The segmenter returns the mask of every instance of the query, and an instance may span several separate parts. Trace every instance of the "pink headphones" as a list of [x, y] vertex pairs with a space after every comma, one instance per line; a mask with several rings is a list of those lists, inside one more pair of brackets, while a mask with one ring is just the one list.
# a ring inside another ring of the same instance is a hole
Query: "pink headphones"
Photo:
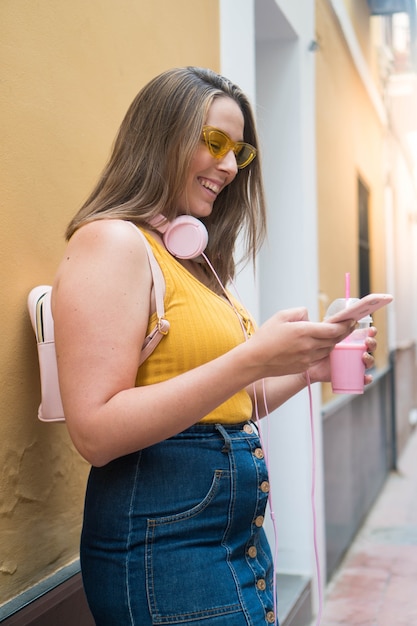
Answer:
[[202, 222], [193, 216], [187, 215], [182, 215], [169, 222], [163, 215], [159, 215], [151, 220], [151, 224], [155, 228], [162, 234], [165, 247], [173, 256], [182, 259], [193, 259], [199, 257], [206, 247], [208, 242], [208, 233], [206, 228]]

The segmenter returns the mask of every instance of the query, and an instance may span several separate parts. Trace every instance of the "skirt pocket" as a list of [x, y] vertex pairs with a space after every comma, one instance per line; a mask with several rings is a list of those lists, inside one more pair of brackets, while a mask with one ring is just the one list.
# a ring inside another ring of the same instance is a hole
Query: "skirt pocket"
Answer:
[[210, 487], [205, 497], [195, 506], [187, 510], [171, 515], [148, 520], [146, 533], [145, 558], [147, 593], [151, 613], [155, 624], [174, 624], [211, 617], [222, 616], [241, 611], [234, 575], [228, 564], [228, 549], [224, 544], [223, 538], [227, 529], [228, 511], [230, 503], [230, 472], [223, 470], [216, 470]]

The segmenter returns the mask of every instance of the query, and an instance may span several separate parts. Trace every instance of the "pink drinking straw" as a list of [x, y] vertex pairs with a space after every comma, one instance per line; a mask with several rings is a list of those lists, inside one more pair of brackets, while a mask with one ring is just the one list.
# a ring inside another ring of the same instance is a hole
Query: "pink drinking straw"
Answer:
[[350, 273], [348, 272], [346, 273], [345, 274], [345, 291], [346, 307], [348, 303], [347, 301], [350, 299]]
[[[345, 302], [346, 306], [348, 306], [348, 302], [350, 298], [350, 273], [348, 272], [346, 273], [345, 274]], [[345, 342], [349, 342], [350, 340], [350, 335], [343, 340]]]

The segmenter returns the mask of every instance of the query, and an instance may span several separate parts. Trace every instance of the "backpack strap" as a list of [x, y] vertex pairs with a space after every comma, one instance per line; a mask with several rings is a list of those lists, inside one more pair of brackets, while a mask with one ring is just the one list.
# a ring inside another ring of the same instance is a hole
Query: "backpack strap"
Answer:
[[[51, 307], [51, 297], [52, 287], [48, 285], [41, 285], [32, 289], [28, 296], [27, 304], [32, 326], [36, 336], [41, 384], [41, 403], [38, 410], [38, 418], [43, 421], [65, 421], [59, 386], [54, 334], [54, 324]], [[157, 323], [145, 339], [143, 343], [139, 360], [139, 366], [146, 360], [169, 330], [170, 324], [164, 317], [165, 313], [164, 307], [165, 281], [160, 267], [145, 236], [135, 224], [130, 222], [141, 238], [145, 246], [152, 275], [155, 295], [157, 319]]]
[[156, 325], [145, 339], [143, 344], [139, 361], [139, 366], [146, 360], [153, 351], [164, 336], [168, 334], [170, 326], [169, 322], [164, 318], [165, 312], [164, 308], [165, 280], [161, 269], [155, 258], [151, 248], [146, 238], [140, 229], [134, 223], [129, 222], [135, 229], [142, 239], [147, 253], [153, 280], [156, 306], [157, 320]]

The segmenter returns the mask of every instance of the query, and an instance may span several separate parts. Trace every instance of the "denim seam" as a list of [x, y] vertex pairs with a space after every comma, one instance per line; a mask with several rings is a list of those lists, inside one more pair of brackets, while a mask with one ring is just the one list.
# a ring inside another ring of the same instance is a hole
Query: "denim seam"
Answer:
[[233, 450], [233, 448], [230, 444], [230, 439], [232, 439], [223, 428], [219, 424], [219, 432], [223, 435], [229, 460], [230, 472], [230, 489], [231, 495], [229, 509], [228, 522], [223, 535], [222, 544], [225, 549], [227, 556], [227, 563], [230, 571], [235, 582], [236, 589], [240, 604], [241, 610], [249, 626], [253, 625], [249, 614], [242, 594], [238, 576], [231, 561], [231, 551], [228, 545], [227, 538], [234, 513], [234, 505], [236, 497], [236, 476], [237, 472]]
[[[258, 477], [258, 484], [260, 485], [263, 479], [268, 479], [268, 477], [265, 460], [260, 460], [256, 459], [255, 464]], [[264, 504], [267, 499], [267, 495], [259, 490], [258, 489], [256, 512], [256, 516], [260, 508], [264, 509]], [[258, 572], [249, 564], [253, 572], [256, 579], [262, 578], [267, 579], [267, 572], [265, 569], [257, 559], [259, 566], [259, 570]], [[260, 591], [256, 585], [255, 586], [256, 592], [260, 601], [265, 608], [265, 591]], [[261, 470], [261, 465], [265, 466], [265, 470]], [[258, 528], [258, 535], [260, 531]], [[252, 451], [253, 453], [253, 446]]]
[[126, 594], [128, 607], [130, 618], [131, 626], [135, 626], [135, 621], [132, 609], [129, 579], [131, 547], [132, 533], [132, 519], [134, 508], [133, 503], [136, 497], [136, 489], [140, 470], [141, 452], [139, 452], [136, 464], [135, 472], [129, 507], [129, 531], [127, 537], [126, 544], [127, 552], [126, 550], [125, 571]]

